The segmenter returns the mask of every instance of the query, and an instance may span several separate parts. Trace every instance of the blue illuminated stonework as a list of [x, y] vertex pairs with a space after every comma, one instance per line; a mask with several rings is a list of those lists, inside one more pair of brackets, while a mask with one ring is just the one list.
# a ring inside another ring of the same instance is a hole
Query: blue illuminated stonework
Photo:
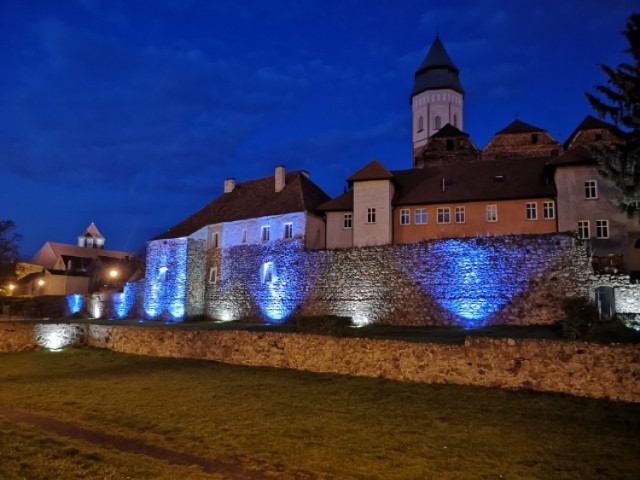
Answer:
[[67, 306], [68, 314], [75, 314], [79, 312], [83, 309], [84, 303], [84, 297], [79, 294], [71, 294], [66, 296], [67, 302]]
[[147, 249], [147, 260], [145, 280], [144, 303], [144, 312], [147, 319], [156, 319], [168, 321], [181, 321], [185, 315], [187, 272], [187, 251], [188, 239], [173, 239], [150, 242]]
[[115, 294], [113, 298], [115, 316], [119, 319], [127, 318], [133, 314], [133, 310], [136, 300], [136, 293], [135, 285], [127, 282], [123, 288], [123, 292]]

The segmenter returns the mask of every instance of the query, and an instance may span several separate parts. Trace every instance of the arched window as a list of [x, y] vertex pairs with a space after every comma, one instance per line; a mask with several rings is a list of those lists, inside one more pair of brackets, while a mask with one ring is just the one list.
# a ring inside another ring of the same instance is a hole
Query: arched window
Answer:
[[453, 117], [453, 126], [457, 128], [458, 128], [458, 125], [457, 114], [454, 114]]
[[424, 120], [422, 116], [420, 116], [418, 120], [417, 131], [418, 132], [422, 132], [424, 129]]
[[441, 128], [441, 117], [439, 116], [435, 116], [435, 129], [438, 130]]

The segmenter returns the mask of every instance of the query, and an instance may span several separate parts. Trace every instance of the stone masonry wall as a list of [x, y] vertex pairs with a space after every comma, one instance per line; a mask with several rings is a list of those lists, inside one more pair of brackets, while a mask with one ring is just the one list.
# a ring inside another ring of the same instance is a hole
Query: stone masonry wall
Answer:
[[[207, 290], [205, 312], [210, 317], [223, 320], [263, 320], [269, 322], [281, 322], [296, 314], [350, 316], [358, 324], [373, 323], [400, 325], [459, 325], [470, 327], [486, 324], [551, 324], [562, 318], [561, 302], [564, 298], [579, 295], [592, 296], [589, 260], [582, 244], [569, 235], [550, 234], [441, 240], [405, 245], [396, 245], [339, 250], [305, 251], [300, 242], [274, 242], [262, 245], [238, 246], [223, 250], [219, 261], [221, 281]], [[271, 268], [273, 273], [271, 281], [265, 282], [264, 271]]]
[[[45, 331], [47, 338], [64, 338], [67, 344], [83, 343], [89, 346], [142, 355], [213, 360], [231, 364], [284, 368], [425, 383], [444, 383], [568, 393], [573, 395], [640, 402], [640, 348], [637, 344], [605, 345], [574, 341], [555, 341], [549, 340], [466, 338], [464, 345], [452, 345], [352, 338], [338, 338], [312, 335], [237, 331], [201, 331], [154, 327], [129, 327], [102, 325], [77, 325], [18, 323], [0, 323], [0, 351], [17, 351], [34, 348], [38, 345], [53, 348], [40, 339]], [[75, 333], [79, 340], [74, 342], [69, 336]]]

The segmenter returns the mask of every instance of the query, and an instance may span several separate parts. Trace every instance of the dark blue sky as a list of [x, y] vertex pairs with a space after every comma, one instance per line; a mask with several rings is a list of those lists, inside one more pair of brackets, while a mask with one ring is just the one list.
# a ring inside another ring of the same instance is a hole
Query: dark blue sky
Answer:
[[107, 249], [134, 250], [222, 193], [224, 178], [233, 177], [240, 181], [272, 174], [276, 165], [309, 170], [312, 179], [333, 196], [341, 193], [346, 177], [375, 157], [392, 169], [411, 168], [410, 95], [414, 73], [438, 30], [465, 87], [465, 129], [480, 148], [516, 117], [544, 128], [562, 142], [591, 110], [582, 93], [606, 80], [596, 64], [616, 65], [627, 58], [625, 39], [620, 33], [636, 2], [621, 0], [516, 1], [476, 0], [454, 2], [313, 0], [256, 1], [118, 0], [2, 0], [0, 10], [0, 219], [12, 219], [24, 237], [21, 253], [29, 259], [46, 240], [70, 243], [93, 220], [107, 239]]

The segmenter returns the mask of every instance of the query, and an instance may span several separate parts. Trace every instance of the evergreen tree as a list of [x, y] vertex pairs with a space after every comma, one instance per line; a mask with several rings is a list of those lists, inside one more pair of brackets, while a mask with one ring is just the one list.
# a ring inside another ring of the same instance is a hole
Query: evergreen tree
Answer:
[[626, 143], [613, 149], [602, 149], [594, 153], [600, 167], [600, 173], [614, 182], [623, 193], [617, 204], [630, 217], [636, 216], [640, 222], [640, 14], [632, 14], [628, 19], [623, 33], [629, 42], [629, 47], [626, 51], [632, 56], [632, 63], [622, 63], [614, 69], [604, 65], [599, 66], [607, 76], [607, 84], [594, 87], [601, 97], [586, 93], [587, 98], [601, 118], [609, 117], [615, 124], [627, 131]]

